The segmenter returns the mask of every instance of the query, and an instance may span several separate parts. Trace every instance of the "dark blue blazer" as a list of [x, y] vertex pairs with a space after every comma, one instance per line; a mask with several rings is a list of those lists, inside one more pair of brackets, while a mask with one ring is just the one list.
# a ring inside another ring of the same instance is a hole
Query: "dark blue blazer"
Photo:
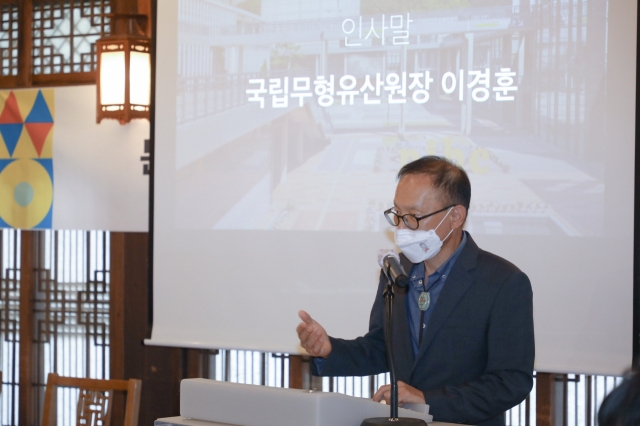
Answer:
[[[448, 277], [432, 313], [417, 354], [414, 358], [405, 301], [407, 289], [396, 289], [393, 316], [393, 334], [394, 358], [397, 378], [422, 391], [435, 421], [488, 425], [505, 425], [504, 412], [524, 400], [533, 386], [534, 340], [532, 290], [528, 277], [511, 263], [478, 247], [468, 234], [467, 242]], [[312, 368], [314, 375], [333, 376], [362, 376], [388, 372], [383, 329], [383, 290], [387, 280], [382, 275], [371, 314], [368, 334], [353, 340], [331, 338], [332, 351], [319, 372], [314, 362]], [[411, 271], [412, 264], [402, 255], [401, 260], [406, 271]]]

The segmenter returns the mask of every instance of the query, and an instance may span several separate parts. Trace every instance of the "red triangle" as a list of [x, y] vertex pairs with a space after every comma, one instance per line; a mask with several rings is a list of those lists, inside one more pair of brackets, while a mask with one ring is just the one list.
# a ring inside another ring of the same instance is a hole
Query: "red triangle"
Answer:
[[25, 123], [25, 127], [28, 133], [37, 152], [38, 156], [40, 156], [45, 142], [47, 137], [53, 126], [53, 123]]
[[12, 91], [6, 101], [4, 109], [0, 115], [0, 124], [10, 124], [23, 123], [23, 119], [21, 117], [16, 97]]

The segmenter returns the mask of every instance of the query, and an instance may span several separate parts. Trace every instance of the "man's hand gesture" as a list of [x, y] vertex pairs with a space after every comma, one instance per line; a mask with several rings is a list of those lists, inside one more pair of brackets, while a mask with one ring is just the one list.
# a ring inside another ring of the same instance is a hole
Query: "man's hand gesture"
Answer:
[[302, 310], [297, 313], [302, 321], [297, 327], [296, 331], [300, 340], [300, 344], [311, 356], [318, 357], [327, 357], [330, 353], [332, 349], [330, 341], [326, 332], [323, 327], [312, 318], [308, 313]]

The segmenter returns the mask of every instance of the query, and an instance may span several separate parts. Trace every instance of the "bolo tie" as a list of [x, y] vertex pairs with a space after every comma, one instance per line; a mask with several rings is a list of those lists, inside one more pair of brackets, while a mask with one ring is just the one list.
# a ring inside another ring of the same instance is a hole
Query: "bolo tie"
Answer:
[[431, 295], [429, 291], [432, 289], [441, 278], [440, 276], [427, 290], [425, 285], [425, 281], [428, 277], [424, 277], [422, 281], [423, 290], [419, 296], [418, 301], [418, 306], [421, 312], [420, 318], [419, 337], [419, 346], [422, 340], [424, 329], [424, 319], [425, 313], [430, 306], [431, 300]]

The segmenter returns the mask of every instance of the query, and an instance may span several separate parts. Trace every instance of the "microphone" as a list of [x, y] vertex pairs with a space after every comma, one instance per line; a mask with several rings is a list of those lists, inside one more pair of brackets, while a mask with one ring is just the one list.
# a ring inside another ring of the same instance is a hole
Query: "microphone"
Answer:
[[409, 279], [400, 262], [400, 259], [398, 253], [390, 249], [381, 249], [378, 253], [378, 263], [387, 277], [391, 282], [399, 287], [406, 287], [409, 283]]

